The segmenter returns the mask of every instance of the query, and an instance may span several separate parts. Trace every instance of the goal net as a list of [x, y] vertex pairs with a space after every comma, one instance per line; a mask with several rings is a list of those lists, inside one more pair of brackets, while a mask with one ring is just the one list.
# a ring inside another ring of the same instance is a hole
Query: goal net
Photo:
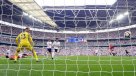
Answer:
[[[135, 7], [136, 1], [122, 0], [101, 0], [103, 1], [97, 0], [0, 0], [0, 76], [129, 76], [135, 76], [136, 74], [135, 67], [136, 69], [136, 62], [135, 58], [136, 52], [136, 38], [135, 11]], [[32, 37], [34, 44], [33, 48], [35, 49], [39, 59], [39, 62], [36, 62], [32, 52], [26, 49], [24, 49], [19, 52], [18, 59], [16, 63], [14, 63], [15, 54], [17, 47], [16, 41], [16, 37], [22, 32], [23, 32], [26, 27], [29, 27], [31, 31], [30, 33]], [[47, 45], [49, 41], [51, 41], [51, 45]], [[48, 48], [52, 48], [50, 52]]]

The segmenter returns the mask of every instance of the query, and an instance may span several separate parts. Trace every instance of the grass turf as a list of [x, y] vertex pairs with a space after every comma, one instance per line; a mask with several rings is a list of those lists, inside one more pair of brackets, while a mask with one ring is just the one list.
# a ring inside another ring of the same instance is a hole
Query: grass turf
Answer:
[[136, 76], [136, 57], [131, 57], [121, 56], [123, 57], [118, 56], [112, 57], [114, 56], [64, 56], [56, 57], [58, 58], [54, 60], [48, 59], [44, 59], [46, 58], [41, 56], [39, 57], [41, 62], [36, 62], [35, 60], [30, 57], [18, 60], [18, 61], [19, 62], [15, 63], [11, 60], [9, 60], [3, 57], [0, 57], [0, 76]]

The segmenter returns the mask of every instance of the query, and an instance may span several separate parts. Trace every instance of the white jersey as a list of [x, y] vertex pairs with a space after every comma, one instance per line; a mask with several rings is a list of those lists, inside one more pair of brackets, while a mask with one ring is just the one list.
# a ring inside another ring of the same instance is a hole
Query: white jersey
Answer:
[[95, 53], [98, 53], [99, 51], [100, 50], [95, 50]]
[[47, 48], [52, 48], [52, 43], [53, 42], [49, 41], [47, 43]]
[[53, 44], [53, 48], [55, 49], [59, 49], [60, 45], [60, 42], [58, 41], [54, 41]]
[[23, 53], [20, 53], [18, 55], [21, 59], [23, 55]]
[[6, 56], [10, 56], [11, 55], [11, 51], [9, 50], [8, 51], [7, 49]]

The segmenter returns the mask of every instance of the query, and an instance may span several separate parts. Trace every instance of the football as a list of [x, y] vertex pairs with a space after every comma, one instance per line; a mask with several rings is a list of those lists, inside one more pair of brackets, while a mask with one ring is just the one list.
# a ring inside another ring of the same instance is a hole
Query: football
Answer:
[[125, 39], [126, 38], [130, 38], [131, 36], [131, 32], [130, 31], [126, 31], [124, 34]]

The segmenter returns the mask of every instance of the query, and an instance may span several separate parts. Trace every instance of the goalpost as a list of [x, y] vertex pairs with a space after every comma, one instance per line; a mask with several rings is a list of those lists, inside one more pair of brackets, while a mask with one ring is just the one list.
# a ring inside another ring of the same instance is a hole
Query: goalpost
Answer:
[[[135, 57], [136, 51], [136, 39], [135, 35], [136, 35], [135, 31], [136, 27], [135, 24], [132, 24], [132, 19], [133, 15], [132, 14], [134, 10], [128, 9], [128, 0], [125, 0], [125, 10], [111, 9], [109, 7], [115, 4], [115, 7], [118, 7], [116, 0], [113, 0], [113, 3], [109, 3], [109, 0], [103, 0], [106, 1], [102, 3], [106, 4], [100, 6], [106, 6], [102, 9], [96, 7], [101, 4], [96, 0], [95, 2], [89, 3], [88, 0], [83, 1], [81, 0], [73, 0], [71, 3], [67, 0], [60, 0], [61, 2], [57, 2], [57, 0], [41, 0], [42, 5], [47, 3], [47, 6], [40, 7], [47, 15], [45, 16], [50, 16], [49, 20], [45, 20], [36, 16], [35, 17], [25, 12], [14, 4], [9, 1], [1, 0], [0, 11], [0, 76], [128, 76], [126, 75], [135, 76], [136, 74], [135, 68], [136, 68], [135, 62], [136, 63]], [[34, 48], [41, 62], [35, 62], [31, 52], [26, 50], [22, 51], [23, 58], [19, 58], [16, 64], [12, 61], [12, 56], [14, 60], [14, 55], [16, 48], [15, 39], [19, 33], [21, 33], [25, 27], [30, 27], [34, 43], [35, 43]], [[47, 50], [47, 42], [49, 38], [53, 42], [55, 38], [59, 39], [60, 44], [59, 53], [55, 52], [55, 59], [47, 58]], [[24, 0], [24, 6], [30, 5], [32, 0]], [[54, 26], [50, 26], [50, 24], [56, 24], [60, 27], [54, 29]], [[9, 58], [4, 58], [8, 54], [7, 50], [10, 50], [10, 54]], [[126, 24], [122, 24], [122, 19], [127, 19]], [[104, 15], [101, 13], [104, 13], [106, 17], [101, 17], [98, 15]], [[33, 6], [29, 7], [23, 9], [36, 8]], [[26, 10], [33, 12], [37, 10]], [[48, 3], [52, 2], [53, 7]], [[36, 2], [40, 0], [38, 0], [34, 0]], [[55, 23], [49, 23], [53, 21]], [[92, 8], [91, 6], [96, 6]], [[79, 25], [83, 24], [83, 26]], [[36, 3], [39, 4], [41, 3]]]

